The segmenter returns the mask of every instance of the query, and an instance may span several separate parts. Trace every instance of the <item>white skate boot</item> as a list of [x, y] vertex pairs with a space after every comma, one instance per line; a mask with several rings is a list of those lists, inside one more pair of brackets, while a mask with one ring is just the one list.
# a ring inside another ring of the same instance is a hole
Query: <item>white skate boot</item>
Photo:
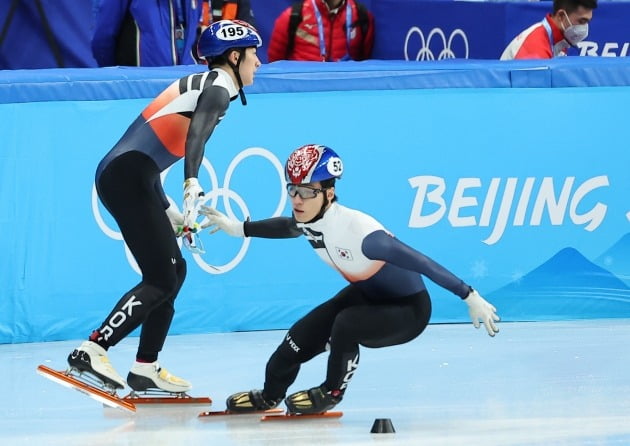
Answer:
[[68, 363], [72, 369], [76, 369], [81, 373], [86, 372], [95, 376], [101, 380], [107, 385], [111, 386], [117, 389], [121, 389], [125, 387], [125, 380], [118, 374], [109, 361], [105, 349], [96, 343], [91, 341], [84, 341], [81, 345], [72, 352], [68, 357]]
[[171, 393], [181, 393], [189, 391], [192, 387], [191, 383], [183, 379], [170, 374], [166, 369], [160, 367], [157, 361], [152, 363], [142, 363], [136, 361], [132, 367], [128, 375], [127, 380], [128, 385], [135, 391], [160, 390]]

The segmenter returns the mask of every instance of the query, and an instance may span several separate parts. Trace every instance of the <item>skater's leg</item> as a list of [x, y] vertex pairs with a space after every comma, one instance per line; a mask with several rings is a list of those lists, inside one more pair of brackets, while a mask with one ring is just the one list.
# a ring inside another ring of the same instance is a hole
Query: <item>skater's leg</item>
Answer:
[[405, 343], [417, 337], [427, 326], [431, 312], [430, 300], [425, 292], [420, 296], [416, 295], [402, 299], [398, 302], [377, 304], [363, 305], [350, 308], [341, 313], [336, 319], [332, 329], [327, 374], [324, 384], [328, 389], [337, 389], [344, 392], [359, 363], [359, 345], [374, 348], [389, 346]]
[[129, 245], [142, 271], [144, 282], [151, 285], [143, 288], [140, 292], [147, 290], [154, 291], [142, 321], [142, 326], [136, 359], [126, 379], [130, 387], [137, 391], [152, 389], [159, 389], [169, 392], [186, 392], [192, 387], [189, 382], [170, 373], [158, 363], [158, 354], [162, 349], [170, 327], [174, 313], [174, 302], [184, 282], [186, 275], [186, 263], [182, 256], [170, 223], [158, 196], [153, 195], [152, 200], [148, 200], [151, 205], [151, 211], [146, 211], [145, 215], [149, 215], [150, 221], [144, 223], [143, 227], [150, 227], [140, 235], [135, 233], [132, 241]]
[[348, 295], [349, 286], [331, 299], [312, 310], [291, 327], [278, 347], [267, 362], [265, 376], [265, 382], [263, 390], [254, 390], [235, 393], [229, 397], [226, 402], [228, 409], [235, 412], [247, 412], [259, 410], [264, 410], [275, 407], [284, 397], [289, 386], [295, 381], [301, 365], [324, 351], [329, 338], [332, 324], [337, 314], [354, 303]]
[[295, 381], [301, 364], [306, 362], [324, 351], [330, 338], [333, 324], [338, 314], [347, 308], [361, 302], [360, 297], [352, 291], [354, 287], [348, 286], [339, 292], [336, 296], [313, 309], [305, 316], [296, 322], [289, 330], [281, 343], [269, 360], [266, 367], [266, 376], [264, 388], [264, 393], [274, 399], [284, 397], [289, 386]]
[[[155, 308], [174, 295], [181, 285], [178, 281], [177, 262], [182, 260], [180, 251], [172, 249], [176, 242], [169, 220], [164, 211], [162, 202], [155, 189], [155, 182], [159, 177], [159, 172], [155, 164], [144, 155], [132, 152], [124, 155], [116, 160], [102, 173], [97, 185], [99, 196], [118, 224], [124, 239], [142, 271], [143, 279], [139, 284], [124, 295], [104, 321], [100, 328], [93, 333], [90, 339], [105, 350], [116, 344], [141, 324]], [[76, 368], [78, 364], [87, 371], [92, 367], [98, 376], [111, 374], [110, 381], [119, 385], [124, 382], [109, 363], [106, 354], [96, 354], [81, 350], [85, 343], [69, 355], [69, 364]], [[173, 315], [167, 318], [166, 331]], [[106, 365], [99, 370], [101, 364]]]
[[[99, 196], [118, 224], [124, 240], [142, 272], [142, 280], [138, 286], [127, 292], [112, 311], [98, 331], [102, 336], [96, 341], [105, 348], [115, 345], [145, 321], [152, 311], [174, 296], [181, 286], [181, 281], [178, 271], [183, 260], [161, 199], [155, 191], [154, 183], [159, 174], [155, 166], [150, 170], [152, 161], [143, 159], [141, 155], [129, 155], [113, 162], [111, 166], [102, 173], [99, 183]], [[169, 326], [172, 314], [162, 321], [166, 328], [156, 332], [158, 343], [162, 343]], [[138, 175], [137, 171], [142, 163], [150, 163], [145, 168], [145, 175]], [[126, 169], [131, 169], [136, 175], [132, 175]]]
[[[150, 312], [145, 321], [143, 322], [142, 327], [137, 355], [137, 359], [147, 362], [152, 362], [157, 360], [159, 352], [162, 350], [164, 342], [168, 333], [174, 313], [174, 302], [185, 280], [187, 269], [185, 260], [180, 256], [176, 264], [176, 285], [172, 296], [163, 302]], [[174, 250], [180, 251], [175, 241]]]
[[158, 355], [162, 348], [174, 313], [174, 301], [186, 275], [186, 262], [182, 259], [177, 263], [178, 285], [172, 298], [167, 300], [152, 311], [142, 325], [137, 359], [127, 377], [127, 382], [132, 389], [139, 391], [156, 388], [170, 392], [186, 392], [192, 387], [191, 383], [170, 373], [157, 363]]
[[340, 312], [334, 322], [331, 332], [329, 356], [326, 379], [322, 385], [290, 395], [286, 400], [289, 411], [297, 413], [318, 413], [331, 409], [342, 400], [345, 391], [358, 366], [359, 360], [359, 344], [371, 347], [381, 347], [405, 343], [418, 336], [428, 324], [431, 309], [427, 292], [397, 301], [386, 301], [382, 303], [364, 303], [350, 307]]

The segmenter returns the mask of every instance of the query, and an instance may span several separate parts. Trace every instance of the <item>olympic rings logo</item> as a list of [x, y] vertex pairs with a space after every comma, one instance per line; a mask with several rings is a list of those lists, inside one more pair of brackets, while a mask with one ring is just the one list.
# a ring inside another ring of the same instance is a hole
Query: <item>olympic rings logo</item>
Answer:
[[[238, 165], [246, 159], [253, 156], [258, 156], [268, 160], [278, 173], [279, 181], [279, 200], [276, 208], [270, 217], [275, 217], [281, 215], [286, 205], [287, 199], [283, 166], [275, 155], [266, 149], [253, 147], [240, 152], [230, 163], [225, 174], [223, 185], [219, 186], [218, 176], [212, 164], [204, 157], [202, 167], [207, 172], [210, 179], [210, 189], [205, 196], [205, 204], [216, 208], [218, 201], [221, 198], [227, 216], [232, 219], [237, 219], [250, 217], [250, 212], [245, 202], [241, 196], [230, 188], [230, 182]], [[140, 275], [140, 270], [131, 252], [124, 241], [121, 233], [117, 230], [110, 227], [104, 220], [101, 211], [95, 185], [92, 186], [92, 210], [96, 221], [100, 229], [110, 238], [123, 241], [127, 259], [132, 268]], [[250, 237], [243, 237], [240, 249], [234, 258], [223, 265], [209, 265], [200, 254], [191, 254], [201, 269], [210, 274], [223, 274], [233, 269], [242, 261], [245, 256], [251, 241]], [[233, 212], [232, 201], [238, 206], [243, 217], [239, 217]], [[163, 184], [170, 169], [170, 167], [161, 173], [161, 180]], [[167, 198], [171, 204], [177, 203], [167, 195]], [[179, 244], [181, 248], [181, 240], [177, 240]]]
[[[404, 50], [405, 60], [425, 61], [428, 60], [440, 60], [456, 58], [453, 48], [453, 44], [456, 37], [460, 37], [463, 44], [464, 54], [463, 58], [467, 59], [469, 55], [469, 46], [466, 34], [460, 29], [456, 29], [452, 32], [447, 40], [445, 33], [439, 28], [433, 28], [429, 33], [426, 40], [422, 31], [419, 27], [415, 26], [409, 29], [405, 38]], [[420, 47], [414, 57], [410, 57], [411, 48], [416, 48], [411, 42], [416, 34], [419, 38], [420, 42]], [[441, 38], [441, 42], [431, 47], [432, 41], [434, 37]], [[439, 50], [436, 58], [433, 49]]]

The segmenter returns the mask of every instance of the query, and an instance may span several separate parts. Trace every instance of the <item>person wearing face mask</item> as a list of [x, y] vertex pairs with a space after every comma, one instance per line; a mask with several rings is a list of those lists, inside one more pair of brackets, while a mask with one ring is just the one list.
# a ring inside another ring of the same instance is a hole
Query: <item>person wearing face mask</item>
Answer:
[[572, 46], [574, 47], [587, 37], [589, 24], [593, 15], [593, 10], [597, 8], [597, 0], [554, 0], [552, 13], [546, 15], [542, 21], [531, 26], [522, 32], [510, 42], [501, 55], [500, 60], [527, 59], [549, 59], [560, 56], [565, 56], [568, 48]]
[[[303, 235], [322, 260], [341, 274], [348, 284], [329, 300], [313, 309], [291, 327], [267, 363], [263, 389], [234, 393], [226, 401], [228, 412], [243, 413], [271, 409], [280, 403], [297, 377], [301, 364], [330, 349], [325, 379], [320, 385], [290, 394], [285, 400], [288, 412], [295, 414], [320, 413], [331, 409], [342, 400], [348, 385], [359, 364], [359, 346], [378, 348], [407, 343], [419, 336], [427, 326], [431, 313], [431, 301], [422, 276], [453, 293], [466, 303], [474, 326], [478, 329], [482, 321], [489, 335], [494, 336], [498, 331], [496, 309], [467, 284], [435, 261], [399, 240], [370, 215], [338, 204], [335, 184], [343, 172], [343, 162], [332, 149], [324, 145], [308, 144], [293, 151], [285, 164], [287, 191], [291, 201], [293, 217], [278, 217], [257, 221], [238, 221], [230, 219], [215, 209], [202, 206], [200, 213], [207, 216], [208, 222], [202, 222], [203, 226], [212, 227], [211, 232], [221, 229], [233, 237], [292, 238]], [[308, 292], [306, 286], [297, 293]]]

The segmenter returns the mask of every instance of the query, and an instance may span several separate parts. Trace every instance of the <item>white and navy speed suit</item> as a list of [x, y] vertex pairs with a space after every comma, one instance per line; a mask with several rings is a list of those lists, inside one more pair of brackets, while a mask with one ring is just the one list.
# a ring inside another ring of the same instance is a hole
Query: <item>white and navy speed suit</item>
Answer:
[[114, 345], [142, 324], [138, 353], [138, 359], [151, 362], [156, 360], [165, 340], [174, 312], [174, 301], [185, 279], [186, 266], [165, 210], [169, 205], [161, 185], [160, 173], [180, 159], [185, 158], [185, 178], [196, 177], [204, 154], [205, 145], [219, 121], [224, 117], [231, 100], [237, 97], [238, 90], [230, 76], [223, 70], [216, 68], [207, 72], [189, 75], [174, 82], [152, 101], [131, 125], [119, 141], [98, 165], [95, 181], [99, 197], [118, 224], [124, 240], [131, 251], [142, 273], [142, 282], [125, 294], [90, 339], [107, 348]]
[[428, 324], [431, 312], [431, 302], [422, 275], [464, 299], [470, 291], [470, 287], [439, 264], [395, 238], [377, 221], [369, 215], [340, 205], [334, 201], [321, 218], [311, 223], [297, 223], [293, 218], [283, 217], [244, 223], [245, 235], [251, 237], [286, 238], [304, 235], [320, 257], [344, 276], [350, 283], [331, 299], [315, 308], [291, 327], [284, 339], [267, 364], [264, 392], [266, 398], [277, 399], [284, 397], [287, 389], [295, 380], [301, 365], [325, 350], [326, 344], [331, 343], [325, 386], [330, 390], [344, 391], [359, 361], [359, 345], [375, 348], [405, 343], [417, 337]]

